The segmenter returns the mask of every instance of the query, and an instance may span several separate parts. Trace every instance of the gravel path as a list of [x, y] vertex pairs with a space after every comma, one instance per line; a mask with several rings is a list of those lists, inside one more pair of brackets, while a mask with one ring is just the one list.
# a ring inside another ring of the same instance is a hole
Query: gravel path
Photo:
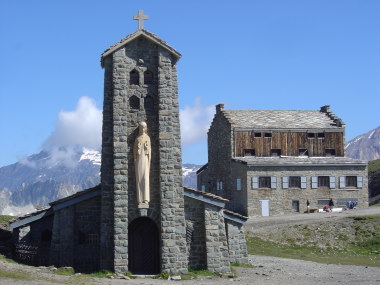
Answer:
[[[0, 285], [31, 285], [38, 284], [42, 285], [59, 284], [98, 284], [117, 285], [122, 284], [157, 285], [178, 283], [183, 284], [216, 284], [220, 285], [233, 284], [290, 284], [295, 285], [302, 284], [380, 284], [380, 272], [379, 268], [373, 267], [321, 264], [313, 262], [262, 256], [250, 256], [250, 262], [257, 268], [244, 268], [236, 267], [238, 277], [234, 279], [230, 279], [199, 277], [198, 279], [186, 281], [174, 281], [160, 280], [148, 278], [144, 279], [141, 278], [128, 280], [82, 278], [78, 276], [69, 277], [56, 275], [46, 270], [41, 269], [37, 272], [36, 268], [14, 264], [7, 264], [6, 266], [15, 270], [29, 272], [34, 278], [41, 280], [29, 281], [16, 279], [0, 278]], [[0, 261], [0, 269], [4, 269], [4, 262]]]

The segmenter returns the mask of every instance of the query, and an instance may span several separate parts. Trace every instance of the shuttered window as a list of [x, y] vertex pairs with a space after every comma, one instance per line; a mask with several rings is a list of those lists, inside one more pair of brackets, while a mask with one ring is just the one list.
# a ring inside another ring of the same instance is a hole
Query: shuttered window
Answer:
[[252, 189], [258, 189], [259, 187], [259, 181], [258, 183], [259, 177], [257, 176], [253, 176], [251, 179], [251, 185]]
[[282, 179], [282, 188], [285, 189], [289, 188], [289, 178], [288, 176], [284, 176]]
[[237, 178], [236, 181], [236, 190], [239, 191], [241, 190], [241, 178]]
[[307, 180], [305, 176], [301, 176], [301, 189], [306, 189], [307, 187]]
[[301, 177], [299, 176], [290, 176], [289, 179], [289, 188], [301, 188]]
[[363, 177], [361, 176], [340, 176], [339, 179], [339, 187], [342, 188], [350, 188], [348, 187], [355, 188], [362, 188], [363, 186]]

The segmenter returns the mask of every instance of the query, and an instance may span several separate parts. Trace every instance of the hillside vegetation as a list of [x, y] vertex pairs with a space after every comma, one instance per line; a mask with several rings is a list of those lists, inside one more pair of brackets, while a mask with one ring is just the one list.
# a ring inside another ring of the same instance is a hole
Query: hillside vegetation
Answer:
[[264, 255], [306, 260], [332, 264], [360, 265], [380, 267], [380, 215], [374, 215], [371, 216], [345, 217], [338, 221], [326, 222], [316, 222], [316, 223], [279, 226], [276, 230], [256, 233], [248, 232], [247, 237], [248, 246], [250, 254]]
[[379, 171], [380, 169], [380, 159], [375, 160], [369, 161], [368, 166], [368, 171], [369, 173]]

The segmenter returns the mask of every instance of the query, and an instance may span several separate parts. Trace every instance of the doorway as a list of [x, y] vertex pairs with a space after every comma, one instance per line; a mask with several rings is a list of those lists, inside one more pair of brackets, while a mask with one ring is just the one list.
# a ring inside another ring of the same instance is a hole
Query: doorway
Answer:
[[300, 211], [299, 206], [299, 200], [292, 200], [292, 208], [293, 212], [298, 212]]
[[269, 200], [260, 200], [261, 206], [261, 212], [262, 216], [269, 216]]
[[140, 217], [131, 222], [129, 226], [128, 237], [129, 241], [128, 245], [129, 249], [128, 260], [129, 258], [129, 269], [133, 274], [137, 274], [152, 275], [160, 273], [159, 237], [159, 232], [157, 227], [154, 221], [148, 218], [144, 217]]

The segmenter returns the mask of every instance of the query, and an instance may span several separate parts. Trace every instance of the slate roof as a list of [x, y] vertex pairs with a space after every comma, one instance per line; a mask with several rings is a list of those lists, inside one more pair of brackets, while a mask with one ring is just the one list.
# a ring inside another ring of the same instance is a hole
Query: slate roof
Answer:
[[202, 191], [187, 187], [184, 187], [185, 192], [186, 191], [189, 191], [202, 196], [216, 200], [224, 202], [228, 202], [229, 200], [217, 195], [215, 195], [211, 193], [206, 192], [202, 192]]
[[274, 166], [290, 166], [320, 165], [351, 165], [349, 166], [356, 165], [366, 166], [367, 162], [358, 159], [354, 159], [346, 157], [308, 157], [303, 157], [235, 157], [232, 161], [240, 162], [248, 165], [249, 166], [265, 166], [269, 165]]
[[128, 43], [133, 40], [139, 37], [140, 36], [144, 36], [159, 45], [166, 49], [173, 54], [178, 58], [180, 58], [181, 54], [168, 44], [164, 41], [162, 40], [156, 35], [144, 29], [143, 29], [133, 32], [135, 33], [130, 34], [122, 39], [118, 42], [112, 45], [102, 53], [101, 58], [101, 65], [103, 68], [104, 58], [107, 56]]
[[339, 128], [334, 120], [324, 113], [316, 110], [223, 110], [222, 113], [233, 127], [239, 128], [260, 129], [335, 129]]

